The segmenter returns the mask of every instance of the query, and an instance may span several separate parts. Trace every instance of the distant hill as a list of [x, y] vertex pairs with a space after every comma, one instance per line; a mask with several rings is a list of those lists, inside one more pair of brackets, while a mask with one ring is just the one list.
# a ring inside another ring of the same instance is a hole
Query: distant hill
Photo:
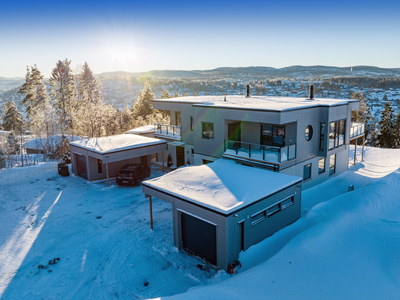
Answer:
[[147, 72], [132, 73], [128, 72], [109, 72], [99, 74], [99, 76], [119, 76], [126, 75], [130, 76], [147, 77], [180, 78], [207, 77], [213, 77], [217, 76], [238, 78], [243, 77], [257, 77], [261, 76], [271, 78], [294, 78], [315, 79], [333, 77], [400, 77], [400, 68], [382, 68], [371, 66], [338, 67], [328, 66], [293, 66], [282, 68], [278, 68], [254, 66], [248, 67], [222, 67], [210, 70], [191, 70], [187, 71], [183, 70], [155, 70]]

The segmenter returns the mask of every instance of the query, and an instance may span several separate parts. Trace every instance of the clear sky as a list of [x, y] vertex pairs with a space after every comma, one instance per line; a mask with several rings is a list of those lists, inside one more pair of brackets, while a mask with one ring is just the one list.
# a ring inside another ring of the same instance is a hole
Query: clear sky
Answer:
[[39, 0], [19, 1], [0, 1], [0, 77], [24, 77], [27, 66], [36, 65], [47, 78], [59, 59], [72, 59], [73, 70], [87, 61], [95, 73], [111, 71], [124, 71], [135, 72], [166, 69], [183, 70], [210, 69], [220, 67], [257, 66], [284, 67], [294, 65], [324, 65], [339, 66], [372, 65], [382, 67], [400, 67], [400, 1], [376, 0], [353, 1], [349, 0], [329, 1], [320, 0], [254, 1], [211, 1], [207, 0], [197, 1], [134, 1], [102, 1], [43, 1]]

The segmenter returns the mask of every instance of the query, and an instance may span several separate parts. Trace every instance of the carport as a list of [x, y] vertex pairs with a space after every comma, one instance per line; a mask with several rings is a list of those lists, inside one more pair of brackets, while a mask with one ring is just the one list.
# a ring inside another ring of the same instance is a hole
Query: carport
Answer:
[[140, 163], [146, 165], [151, 165], [151, 154], [161, 152], [166, 149], [167, 141], [160, 139], [152, 138], [131, 134], [122, 134], [113, 136], [94, 138], [76, 141], [70, 143], [70, 148], [72, 168], [73, 173], [90, 181], [107, 178], [107, 183], [109, 187], [109, 178], [115, 177], [123, 165], [130, 163]]
[[197, 256], [222, 269], [227, 270], [230, 263], [234, 262], [239, 256], [240, 252], [259, 242], [300, 218], [301, 194], [302, 178], [243, 165], [229, 159], [221, 159], [206, 165], [184, 167], [157, 178], [147, 180], [142, 183], [142, 188], [150, 203], [151, 228], [153, 228], [152, 203], [152, 196], [172, 204], [174, 244], [181, 250], [183, 249]]

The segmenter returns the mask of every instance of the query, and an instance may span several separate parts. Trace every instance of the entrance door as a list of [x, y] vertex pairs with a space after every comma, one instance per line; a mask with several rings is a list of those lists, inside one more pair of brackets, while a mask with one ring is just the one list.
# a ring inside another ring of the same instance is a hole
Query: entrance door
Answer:
[[82, 155], [75, 154], [75, 159], [77, 167], [77, 175], [86, 179], [87, 179], [87, 169], [86, 160], [86, 156]]
[[177, 167], [179, 167], [185, 164], [184, 158], [185, 159], [184, 151], [184, 147], [178, 146], [176, 146], [176, 155]]
[[237, 141], [241, 141], [241, 123], [237, 123], [233, 124], [228, 124], [228, 140]]
[[196, 255], [204, 259], [214, 265], [218, 264], [217, 263], [216, 238], [216, 226], [213, 225], [202, 220], [184, 213], [182, 213], [181, 216], [182, 244], [183, 248], [187, 251]]

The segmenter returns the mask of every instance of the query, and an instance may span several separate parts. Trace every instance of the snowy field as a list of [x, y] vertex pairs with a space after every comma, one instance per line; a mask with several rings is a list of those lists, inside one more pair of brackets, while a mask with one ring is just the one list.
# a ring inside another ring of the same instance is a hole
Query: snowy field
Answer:
[[[57, 175], [57, 163], [45, 163], [38, 166], [0, 170], [0, 299], [139, 299], [143, 298], [206, 299], [399, 299], [400, 292], [400, 150], [366, 148], [364, 162], [352, 167], [346, 172], [302, 193], [302, 218], [239, 255], [243, 266], [239, 273], [231, 277], [224, 272], [208, 267], [203, 271], [196, 266], [203, 263], [196, 258], [177, 251], [172, 242], [172, 217], [170, 204], [154, 199], [154, 231], [150, 230], [148, 199], [144, 198], [140, 187], [106, 187], [106, 181], [92, 183], [75, 176], [63, 178]], [[355, 191], [347, 192], [348, 184], [355, 184]], [[153, 176], [161, 175], [160, 170], [153, 170]], [[350, 163], [354, 154], [350, 150]]]

